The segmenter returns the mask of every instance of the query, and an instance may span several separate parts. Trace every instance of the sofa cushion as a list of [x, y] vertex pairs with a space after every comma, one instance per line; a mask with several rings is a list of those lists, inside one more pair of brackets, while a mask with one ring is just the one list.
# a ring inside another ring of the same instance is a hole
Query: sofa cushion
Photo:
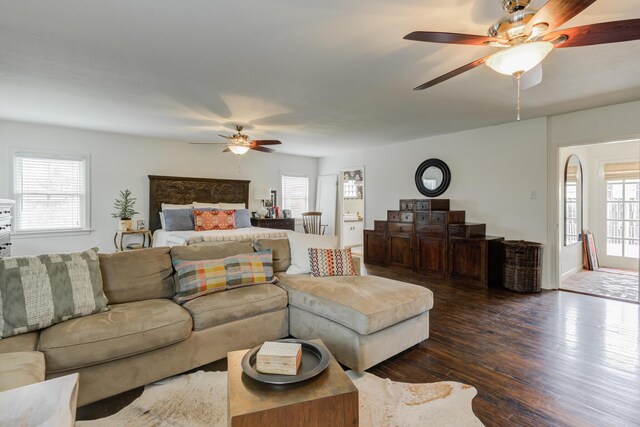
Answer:
[[273, 284], [263, 284], [263, 285], [234, 289], [224, 292], [207, 295], [187, 302], [182, 306], [188, 310], [193, 319], [193, 329], [197, 331], [265, 313], [286, 308], [288, 300], [286, 291]]
[[0, 354], [0, 392], [44, 381], [45, 377], [45, 363], [43, 354], [35, 351], [27, 351], [25, 352], [15, 352]]
[[290, 305], [313, 313], [341, 324], [363, 335], [367, 335], [427, 311], [433, 306], [433, 294], [429, 289], [416, 285], [374, 276], [313, 277], [298, 275], [280, 275], [280, 283], [288, 292]]
[[104, 289], [105, 294], [111, 304], [115, 304], [161, 298], [172, 298], [174, 294], [174, 286], [172, 276], [173, 270], [168, 246], [155, 248], [99, 255]]
[[172, 259], [179, 259], [184, 261], [191, 260], [200, 260], [219, 259], [234, 255], [254, 252], [251, 241], [245, 241], [219, 242], [207, 242], [207, 244], [195, 246], [175, 246], [171, 248], [170, 254]]
[[22, 334], [6, 338], [0, 340], [0, 353], [21, 352], [33, 351], [37, 350], [40, 331], [36, 331], [28, 333]]
[[44, 328], [50, 325], [74, 318], [100, 312], [107, 309], [107, 299], [104, 294], [97, 247], [83, 252], [51, 254], [0, 259], [0, 305], [2, 309], [0, 315], [0, 337], [4, 338]]
[[48, 373], [80, 368], [130, 356], [170, 345], [188, 338], [192, 329], [192, 319], [188, 312], [170, 300], [156, 299], [113, 305], [111, 311], [68, 321], [41, 331], [40, 349], [45, 355]]
[[273, 266], [274, 272], [282, 272], [287, 270], [291, 264], [291, 255], [289, 242], [288, 238], [269, 239], [261, 238], [253, 241], [253, 246], [256, 251], [261, 251], [271, 249], [273, 258]]
[[286, 270], [287, 274], [306, 274], [310, 273], [309, 248], [334, 249], [338, 249], [338, 236], [329, 236], [309, 234], [294, 232], [289, 232], [288, 237], [290, 245], [291, 257], [291, 266]]

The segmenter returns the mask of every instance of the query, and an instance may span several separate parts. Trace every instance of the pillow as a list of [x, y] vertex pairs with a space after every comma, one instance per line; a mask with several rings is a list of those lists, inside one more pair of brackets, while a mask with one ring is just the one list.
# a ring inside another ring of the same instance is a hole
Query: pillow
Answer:
[[235, 224], [236, 228], [244, 228], [251, 227], [251, 215], [248, 209], [238, 209], [236, 210], [235, 211]]
[[310, 273], [309, 253], [308, 248], [333, 249], [338, 249], [338, 236], [328, 236], [309, 234], [294, 232], [288, 232], [291, 255], [291, 264], [285, 273], [290, 274], [306, 274]]
[[9, 258], [0, 259], [0, 307], [5, 308], [0, 315], [0, 337], [3, 338], [41, 329], [69, 319], [94, 314], [107, 310], [108, 301], [103, 291], [103, 285], [98, 256], [97, 247], [83, 252]]
[[253, 241], [253, 248], [257, 251], [261, 251], [269, 249], [272, 251], [274, 272], [282, 272], [287, 270], [291, 264], [291, 255], [289, 241], [287, 238], [270, 239], [262, 238]]
[[194, 222], [196, 231], [223, 230], [235, 229], [235, 215], [233, 210], [215, 211], [193, 210]]
[[271, 250], [235, 255], [221, 259], [213, 260], [186, 261], [174, 259], [173, 262], [178, 280], [174, 300], [181, 304], [198, 297], [213, 293], [246, 286], [269, 283], [275, 283], [278, 279], [273, 277], [272, 257]]
[[246, 209], [246, 205], [243, 203], [220, 203], [220, 209], [229, 210]]
[[162, 203], [161, 206], [161, 210], [164, 211], [175, 209], [191, 209], [194, 207], [193, 204], [170, 204]]
[[355, 276], [356, 274], [353, 263], [351, 249], [328, 249], [308, 248], [311, 273], [313, 277], [340, 276]]
[[164, 222], [163, 229], [167, 231], [186, 231], [195, 229], [193, 209], [171, 209], [164, 212]]
[[216, 203], [202, 203], [193, 201], [193, 207], [197, 209], [201, 208], [220, 209], [222, 209], [221, 208], [220, 204]]

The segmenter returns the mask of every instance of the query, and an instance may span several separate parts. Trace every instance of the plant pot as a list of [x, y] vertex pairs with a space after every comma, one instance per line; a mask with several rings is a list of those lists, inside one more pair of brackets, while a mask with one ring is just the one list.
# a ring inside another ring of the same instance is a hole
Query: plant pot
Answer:
[[119, 230], [122, 231], [130, 231], [132, 227], [132, 220], [130, 219], [120, 219], [119, 222]]

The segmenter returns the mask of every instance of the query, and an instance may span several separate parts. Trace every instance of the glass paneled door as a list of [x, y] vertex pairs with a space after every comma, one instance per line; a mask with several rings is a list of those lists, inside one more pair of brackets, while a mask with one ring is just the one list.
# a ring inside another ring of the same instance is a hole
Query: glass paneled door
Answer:
[[639, 249], [640, 227], [640, 206], [639, 202], [640, 190], [640, 183], [638, 179], [621, 179], [617, 180], [606, 180], [606, 255], [620, 257], [637, 259], [640, 253]]

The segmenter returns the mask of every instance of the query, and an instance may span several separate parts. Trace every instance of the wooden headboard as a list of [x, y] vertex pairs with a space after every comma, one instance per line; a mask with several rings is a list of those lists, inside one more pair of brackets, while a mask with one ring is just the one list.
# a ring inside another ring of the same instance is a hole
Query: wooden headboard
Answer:
[[150, 186], [149, 201], [149, 228], [153, 232], [161, 228], [160, 215], [162, 203], [177, 204], [189, 204], [195, 201], [205, 203], [244, 203], [248, 208], [249, 194], [249, 180], [240, 180], [182, 177], [159, 176], [149, 175]]

